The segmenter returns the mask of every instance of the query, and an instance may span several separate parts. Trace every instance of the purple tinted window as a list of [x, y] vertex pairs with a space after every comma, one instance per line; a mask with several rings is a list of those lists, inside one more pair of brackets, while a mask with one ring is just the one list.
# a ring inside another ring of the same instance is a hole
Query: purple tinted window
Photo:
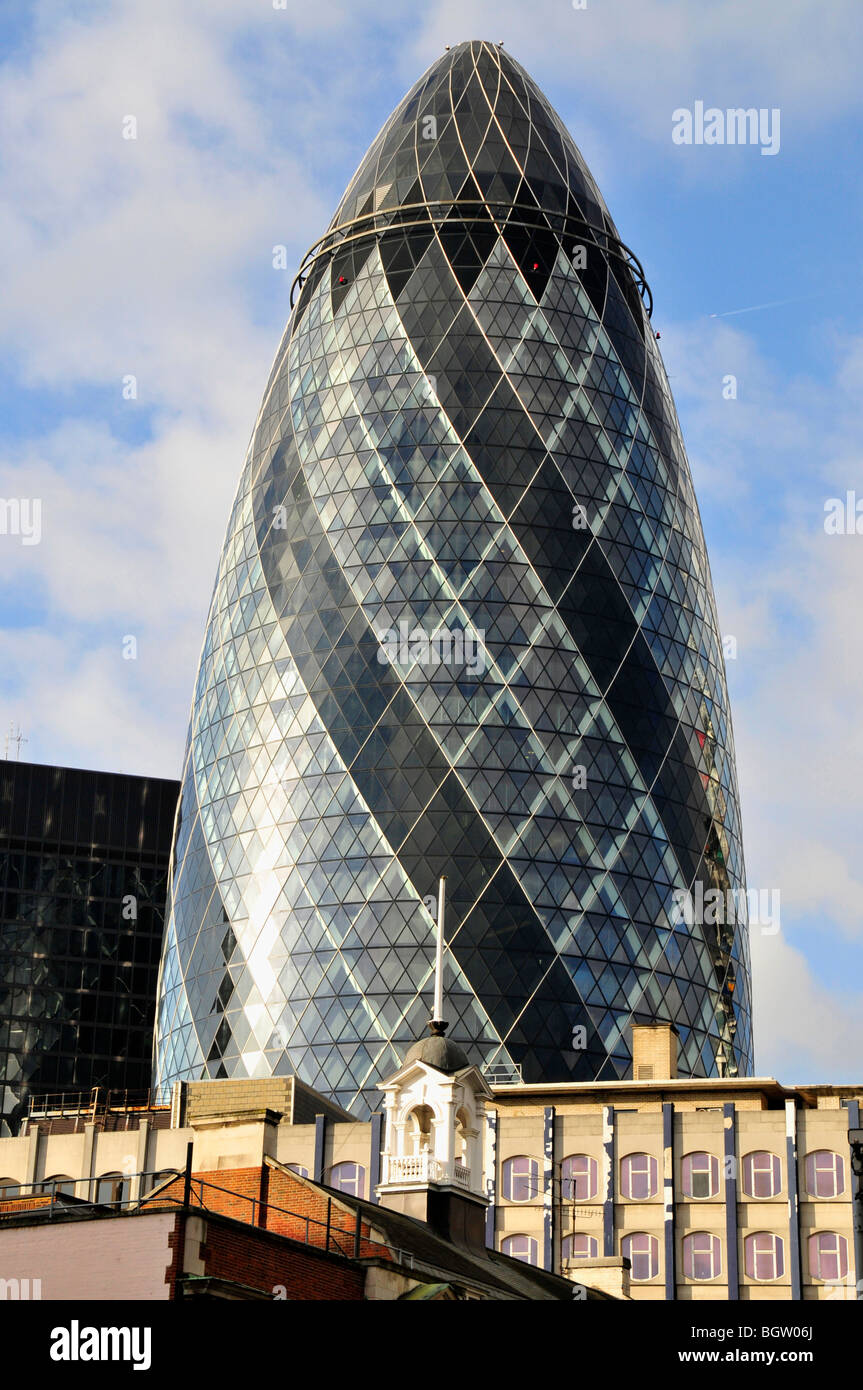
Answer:
[[842, 1156], [829, 1150], [820, 1150], [808, 1154], [806, 1158], [806, 1182], [809, 1195], [821, 1198], [830, 1198], [843, 1194], [845, 1187], [844, 1162]]
[[809, 1237], [809, 1254], [810, 1270], [813, 1277], [825, 1280], [843, 1280], [848, 1274], [848, 1250], [846, 1238], [833, 1232], [819, 1232]]
[[522, 1155], [507, 1160], [503, 1165], [503, 1194], [505, 1199], [515, 1202], [528, 1202], [536, 1199], [539, 1189], [539, 1165], [536, 1159]]
[[573, 1155], [564, 1159], [562, 1165], [562, 1193], [564, 1200], [587, 1201], [591, 1200], [597, 1195], [598, 1167], [596, 1160], [587, 1155]]
[[685, 1277], [695, 1280], [709, 1280], [720, 1276], [722, 1271], [721, 1264], [721, 1244], [718, 1237], [706, 1232], [696, 1232], [685, 1236], [683, 1243], [683, 1265]]
[[624, 1258], [628, 1258], [631, 1263], [631, 1280], [636, 1281], [644, 1281], [655, 1277], [658, 1272], [659, 1249], [657, 1238], [647, 1233], [634, 1233], [624, 1237], [621, 1244], [621, 1252]]
[[598, 1244], [596, 1239], [586, 1234], [580, 1233], [565, 1237], [562, 1243], [562, 1256], [564, 1261], [596, 1257], [598, 1250]]
[[684, 1195], [697, 1200], [715, 1196], [719, 1189], [719, 1162], [716, 1156], [703, 1152], [694, 1152], [684, 1156], [682, 1163], [682, 1182]]
[[646, 1200], [654, 1196], [657, 1190], [657, 1160], [652, 1156], [642, 1153], [626, 1155], [621, 1162], [621, 1190], [624, 1197], [639, 1201]]
[[766, 1151], [755, 1151], [745, 1155], [743, 1162], [743, 1188], [745, 1195], [757, 1199], [766, 1199], [777, 1195], [781, 1189], [781, 1168], [779, 1156]]
[[364, 1194], [365, 1171], [361, 1165], [350, 1162], [344, 1162], [333, 1166], [330, 1175], [330, 1186], [339, 1190], [361, 1198]]
[[756, 1280], [772, 1280], [783, 1277], [784, 1272], [784, 1244], [781, 1238], [770, 1232], [761, 1232], [748, 1235], [744, 1241], [745, 1269], [747, 1276]]
[[534, 1266], [537, 1264], [537, 1254], [538, 1248], [536, 1239], [525, 1235], [513, 1235], [504, 1238], [501, 1244], [501, 1251], [505, 1254]]

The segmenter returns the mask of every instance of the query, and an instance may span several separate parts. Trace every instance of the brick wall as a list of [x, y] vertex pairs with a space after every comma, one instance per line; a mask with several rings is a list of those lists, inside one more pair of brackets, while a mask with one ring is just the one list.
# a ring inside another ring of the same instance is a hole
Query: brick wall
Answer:
[[0, 1202], [0, 1216], [7, 1215], [14, 1215], [45, 1206], [51, 1206], [51, 1193], [47, 1194], [35, 1194], [27, 1197], [11, 1198]]
[[258, 1080], [225, 1080], [185, 1083], [185, 1121], [187, 1125], [198, 1119], [229, 1113], [248, 1111], [257, 1112], [267, 1108], [280, 1112], [287, 1118], [291, 1115], [292, 1099], [292, 1078], [263, 1078]]
[[363, 1300], [364, 1272], [355, 1265], [312, 1249], [303, 1250], [268, 1238], [262, 1231], [246, 1232], [236, 1227], [207, 1222], [206, 1243], [201, 1252], [206, 1276], [229, 1279], [267, 1292], [291, 1300], [321, 1301], [325, 1300], [358, 1301]]
[[[192, 1204], [231, 1218], [323, 1249], [327, 1241], [327, 1219], [329, 1206], [329, 1248], [352, 1258], [355, 1250], [356, 1220], [355, 1213], [295, 1174], [267, 1165], [258, 1167], [202, 1171], [193, 1173]], [[372, 1240], [370, 1224], [363, 1220], [360, 1229], [359, 1255], [391, 1259], [385, 1247]], [[154, 1203], [167, 1198], [181, 1203], [183, 1194], [183, 1178], [179, 1177], [155, 1194]], [[204, 1182], [203, 1195], [199, 1180]]]

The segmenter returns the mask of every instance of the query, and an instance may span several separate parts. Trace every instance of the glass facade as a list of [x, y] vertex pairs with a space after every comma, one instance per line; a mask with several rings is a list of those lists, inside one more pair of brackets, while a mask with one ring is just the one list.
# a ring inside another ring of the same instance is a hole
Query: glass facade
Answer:
[[6, 761], [0, 764], [0, 1116], [14, 1131], [31, 1095], [90, 1091], [94, 1086], [138, 1092], [149, 1088], [156, 992], [173, 821], [179, 788], [175, 782]]
[[[649, 315], [650, 292], [567, 130], [523, 69], [499, 47], [479, 42], [455, 46], [410, 91], [371, 146], [323, 238], [306, 256], [240, 480], [218, 572], [192, 708], [163, 956], [155, 1062], [157, 1080], [292, 1073], [361, 1114], [430, 1014], [436, 879], [447, 874], [445, 986], [451, 1033], [478, 1062], [534, 1080], [619, 1079], [632, 1067], [627, 1030], [632, 1021], [671, 1020], [679, 1030], [681, 1075], [745, 1074], [752, 1068], [745, 885], [732, 735], [715, 599], [685, 449]], [[711, 889], [736, 911], [700, 910]]]

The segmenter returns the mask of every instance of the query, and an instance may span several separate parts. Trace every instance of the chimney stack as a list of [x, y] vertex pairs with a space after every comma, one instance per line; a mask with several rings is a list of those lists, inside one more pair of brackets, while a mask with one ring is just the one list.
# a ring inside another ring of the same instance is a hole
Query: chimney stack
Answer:
[[678, 1034], [674, 1025], [669, 1023], [637, 1024], [632, 1025], [632, 1080], [637, 1081], [669, 1080], [677, 1078]]

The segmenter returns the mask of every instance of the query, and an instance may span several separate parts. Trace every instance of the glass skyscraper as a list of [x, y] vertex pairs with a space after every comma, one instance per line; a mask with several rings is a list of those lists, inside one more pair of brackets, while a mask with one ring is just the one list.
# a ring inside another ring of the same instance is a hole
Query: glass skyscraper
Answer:
[[154, 1013], [172, 831], [179, 787], [175, 781], [6, 761], [0, 763], [0, 1124], [15, 1129], [31, 1098], [64, 1092], [90, 1093], [93, 1088], [140, 1093], [149, 1089]]
[[[445, 991], [452, 1036], [480, 1063], [529, 1080], [620, 1079], [631, 1066], [627, 1028], [634, 1021], [671, 1020], [679, 1031], [682, 1075], [746, 1074], [752, 1067], [744, 872], [733, 744], [718, 622], [705, 544], [678, 422], [650, 319], [650, 293], [639, 262], [622, 242], [582, 157], [541, 91], [501, 47], [473, 41], [447, 51], [405, 97], [370, 148], [326, 232], [305, 257], [230, 516], [195, 691], [175, 840], [154, 1060], [156, 1080], [292, 1073], [361, 1113], [430, 1014], [436, 879], [448, 876]], [[704, 895], [716, 888], [736, 912], [701, 912]]]

